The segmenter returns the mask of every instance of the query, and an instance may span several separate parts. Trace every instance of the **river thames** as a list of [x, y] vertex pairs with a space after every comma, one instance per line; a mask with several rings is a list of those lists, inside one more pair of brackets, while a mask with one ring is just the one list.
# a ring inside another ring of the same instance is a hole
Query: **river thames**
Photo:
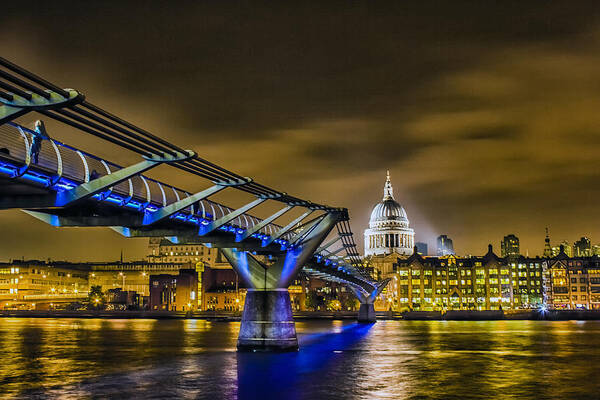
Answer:
[[276, 354], [237, 354], [235, 347], [239, 323], [196, 320], [142, 320], [1, 318], [0, 335], [3, 346], [0, 355], [0, 398], [180, 398], [241, 399], [264, 398], [297, 399], [491, 399], [525, 398], [536, 399], [591, 399], [600, 397], [600, 322], [497, 321], [475, 322], [447, 321], [381, 321], [373, 325], [336, 321], [301, 321], [297, 326], [301, 349], [298, 353]]

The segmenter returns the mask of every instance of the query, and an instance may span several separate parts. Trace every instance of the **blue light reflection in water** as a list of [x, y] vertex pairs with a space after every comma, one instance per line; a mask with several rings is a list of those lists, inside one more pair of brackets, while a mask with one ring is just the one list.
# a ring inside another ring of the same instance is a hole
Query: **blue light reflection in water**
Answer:
[[328, 332], [315, 333], [300, 337], [300, 352], [273, 354], [249, 353], [237, 353], [238, 389], [239, 399], [270, 398], [275, 393], [284, 398], [288, 399], [301, 398], [302, 394], [301, 387], [307, 384], [313, 386], [327, 385], [328, 382], [321, 382], [317, 380], [326, 378], [327, 374], [319, 374], [319, 371], [334, 368], [336, 359], [340, 359], [339, 354], [345, 350], [349, 350], [368, 335], [373, 324], [365, 324], [351, 323]]

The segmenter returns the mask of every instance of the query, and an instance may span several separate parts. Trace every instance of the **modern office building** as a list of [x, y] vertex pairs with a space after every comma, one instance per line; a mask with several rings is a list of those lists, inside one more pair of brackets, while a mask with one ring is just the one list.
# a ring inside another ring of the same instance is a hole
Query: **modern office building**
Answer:
[[520, 250], [519, 239], [515, 234], [510, 234], [505, 236], [501, 242], [501, 256], [503, 257], [512, 256], [516, 256], [520, 255]]
[[423, 242], [416, 242], [415, 245], [419, 254], [423, 256], [428, 256], [428, 244]]
[[568, 241], [564, 240], [558, 245], [554, 246], [552, 246], [552, 257], [553, 257], [557, 256], [560, 252], [560, 250], [562, 246], [563, 250], [567, 256], [572, 257], [573, 257], [573, 247]]
[[455, 253], [452, 239], [451, 239], [446, 235], [440, 235], [437, 239], [437, 255], [439, 256], [443, 256], [454, 255]]
[[590, 239], [586, 237], [581, 237], [580, 240], [576, 241], [573, 246], [573, 256], [576, 257], [588, 257], [592, 255], [592, 248]]

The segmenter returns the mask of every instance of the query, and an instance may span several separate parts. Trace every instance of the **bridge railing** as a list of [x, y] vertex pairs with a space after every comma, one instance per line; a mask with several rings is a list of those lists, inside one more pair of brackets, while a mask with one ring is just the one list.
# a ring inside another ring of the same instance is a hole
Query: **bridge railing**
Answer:
[[[86, 100], [80, 92], [72, 89], [64, 89], [0, 57], [0, 80], [2, 84], [0, 95], [0, 126], [9, 122], [11, 133], [4, 144], [0, 143], [0, 174], [29, 179], [58, 191], [71, 189], [97, 177], [118, 171], [121, 167], [83, 152], [54, 140], [45, 140], [39, 154], [34, 155], [40, 160], [32, 160], [31, 141], [33, 132], [10, 122], [27, 113], [34, 112], [143, 156], [154, 158], [177, 158], [182, 160], [168, 164], [178, 169], [218, 184], [234, 184], [235, 189], [257, 197], [256, 201], [244, 206], [245, 213], [241, 213], [224, 225], [209, 223], [235, 211], [230, 208], [209, 200], [203, 200], [171, 216], [181, 222], [207, 224], [207, 231], [217, 228], [234, 232], [245, 239], [243, 228], [250, 229], [247, 233], [263, 239], [263, 244], [285, 240], [281, 243], [294, 246], [294, 241], [303, 239], [302, 232], [297, 232], [291, 227], [300, 225], [300, 221], [314, 211], [336, 214], [340, 221], [338, 231], [343, 247], [335, 249], [321, 249], [315, 257], [318, 261], [317, 273], [322, 274], [328, 269], [339, 278], [339, 272], [357, 275], [355, 281], [372, 281], [362, 266], [348, 223], [349, 217], [346, 209], [327, 206], [292, 196], [254, 181], [193, 154], [186, 158], [180, 158], [190, 152], [118, 117]], [[106, 201], [141, 212], [153, 212], [191, 194], [185, 191], [141, 175], [137, 175], [91, 197], [98, 201]], [[261, 220], [247, 213], [256, 203], [266, 198], [285, 204], [285, 208], [269, 217], [258, 233], [251, 229]], [[303, 207], [309, 211], [283, 228], [272, 222], [292, 207]], [[341, 257], [344, 249], [347, 255]]]
[[[36, 161], [31, 150], [33, 138], [37, 133], [23, 126], [10, 122], [0, 126], [0, 172], [14, 178], [19, 177], [28, 178], [58, 191], [67, 190], [95, 178], [110, 174], [123, 167], [50, 138], [44, 139]], [[189, 192], [142, 175], [138, 175], [118, 184], [101, 194], [94, 196], [96, 200], [108, 202], [140, 211], [154, 211], [191, 195]], [[214, 220], [234, 211], [233, 209], [208, 199], [204, 199], [188, 207], [176, 214], [174, 218], [198, 224], [202, 222]], [[246, 212], [237, 218], [229, 225], [236, 228], [249, 229], [263, 220]], [[282, 228], [279, 224], [269, 223], [259, 231], [264, 235], [270, 235]]]

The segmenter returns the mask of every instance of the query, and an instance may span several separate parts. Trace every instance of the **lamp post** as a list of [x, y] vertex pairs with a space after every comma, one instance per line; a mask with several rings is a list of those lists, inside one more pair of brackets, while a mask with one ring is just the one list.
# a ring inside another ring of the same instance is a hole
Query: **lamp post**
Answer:
[[125, 279], [126, 277], [124, 273], [123, 272], [119, 272], [119, 274], [122, 278], [122, 290], [125, 291]]

